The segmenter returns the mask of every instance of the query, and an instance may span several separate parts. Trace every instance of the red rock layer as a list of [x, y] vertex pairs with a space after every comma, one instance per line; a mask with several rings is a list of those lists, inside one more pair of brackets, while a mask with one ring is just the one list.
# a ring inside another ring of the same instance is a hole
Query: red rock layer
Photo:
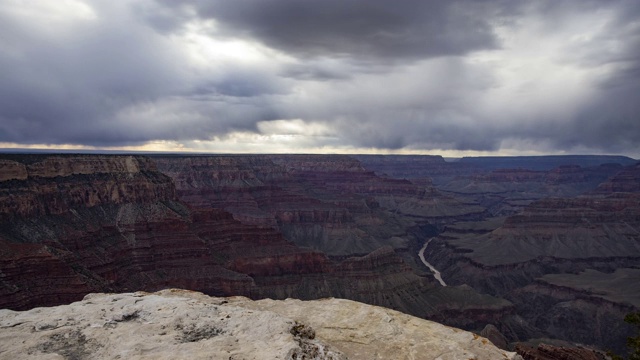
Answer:
[[[2, 173], [0, 184], [0, 217], [53, 215], [66, 213], [75, 207], [89, 207], [108, 204], [139, 203], [147, 203], [155, 201], [175, 199], [175, 190], [169, 178], [155, 170], [155, 164], [146, 158], [138, 156], [108, 156], [76, 155], [48, 157], [42, 157], [39, 162], [36, 155], [12, 156], [6, 155], [9, 159], [0, 159], [0, 167], [8, 171]], [[91, 183], [90, 187], [81, 185]]]
[[64, 304], [81, 299], [84, 295], [90, 292], [109, 290], [108, 286], [99, 280], [84, 275], [67, 262], [70, 254], [39, 244], [14, 244], [0, 239], [0, 308], [23, 309], [32, 307], [36, 305], [57, 305]]
[[524, 360], [604, 360], [608, 358], [600, 352], [591, 349], [576, 347], [563, 347], [541, 344], [536, 347], [529, 346], [522, 344], [518, 344], [515, 349], [518, 354], [522, 356]]
[[342, 155], [234, 155], [230, 156], [176, 156], [155, 158], [161, 171], [173, 178], [176, 184], [179, 197], [192, 206], [222, 208], [232, 213], [235, 218], [247, 224], [272, 227], [282, 232], [285, 237], [299, 245], [316, 248], [335, 256], [362, 255], [388, 243], [392, 237], [406, 234], [406, 227], [399, 226], [400, 221], [409, 224], [417, 220], [424, 222], [435, 222], [461, 215], [466, 216], [482, 216], [483, 208], [461, 203], [455, 199], [444, 196], [431, 187], [420, 186], [405, 180], [382, 178], [367, 170], [353, 157]]
[[536, 201], [526, 207], [522, 213], [507, 218], [503, 226], [492, 233], [490, 239], [504, 246], [517, 246], [528, 250], [531, 255], [571, 258], [636, 257], [640, 257], [640, 192], [623, 192], [614, 190], [632, 190], [640, 177], [640, 167], [636, 166], [627, 169], [603, 183], [596, 192], [574, 198], [549, 198]]
[[82, 155], [60, 155], [45, 157], [38, 155], [16, 154], [3, 154], [0, 160], [0, 181], [13, 180], [11, 179], [24, 180], [30, 177], [52, 178], [57, 177], [64, 177], [72, 175], [91, 174], [131, 174], [155, 169], [153, 163], [146, 158], [138, 156], [104, 156]]
[[[4, 239], [0, 244], [0, 307], [19, 309], [79, 300], [87, 292], [96, 291], [155, 290], [167, 287], [179, 287], [201, 291], [213, 295], [244, 295], [254, 297], [289, 297], [310, 298], [337, 296], [365, 301], [424, 315], [430, 310], [419, 295], [432, 290], [433, 282], [414, 274], [392, 249], [386, 248], [366, 256], [335, 263], [318, 251], [297, 247], [272, 228], [262, 228], [241, 223], [228, 212], [207, 205], [194, 209], [177, 200], [172, 180], [156, 171], [152, 162], [142, 157], [107, 156], [33, 156], [4, 158], [5, 167], [27, 170], [26, 178], [19, 170], [11, 171], [0, 184], [2, 195], [0, 199], [0, 236]], [[256, 200], [268, 204], [273, 193], [258, 183], [287, 177], [286, 173], [277, 174], [279, 167], [270, 163], [265, 171], [260, 170], [263, 159], [246, 158], [251, 172], [224, 171], [226, 158], [193, 158], [187, 166], [204, 167], [203, 171], [186, 173], [183, 185], [209, 181], [217, 175], [216, 184], [224, 183], [234, 189], [236, 183], [256, 182]], [[340, 224], [351, 220], [349, 210], [313, 198], [311, 203], [296, 203], [296, 213], [280, 208], [276, 213], [281, 222], [320, 222]], [[284, 199], [298, 199], [306, 195], [284, 194]]]
[[[21, 309], [78, 300], [87, 292], [150, 290], [172, 287], [191, 289], [214, 295], [243, 295], [255, 298], [301, 298], [342, 297], [396, 309], [422, 317], [433, 318], [444, 313], [452, 325], [482, 328], [488, 320], [497, 323], [514, 309], [508, 302], [478, 294], [470, 289], [442, 288], [430, 277], [418, 276], [385, 241], [399, 234], [404, 236], [412, 222], [395, 215], [379, 203], [394, 204], [392, 199], [418, 208], [434, 201], [446, 202], [440, 194], [401, 180], [382, 179], [366, 171], [349, 157], [273, 157], [265, 156], [177, 157], [160, 163], [180, 187], [177, 194], [190, 202], [191, 206], [177, 198], [173, 180], [156, 170], [153, 163], [142, 157], [92, 155], [78, 156], [29, 155], [0, 158], [12, 169], [0, 185], [0, 244], [0, 307]], [[326, 236], [339, 248], [345, 246], [341, 262], [331, 260], [322, 252], [297, 246], [284, 238], [283, 233], [287, 236], [310, 239], [311, 243]], [[239, 215], [255, 219], [259, 226], [244, 221]], [[408, 206], [407, 211], [420, 212]]]
[[619, 192], [627, 192], [640, 193], [640, 162], [634, 166], [627, 167], [615, 176], [602, 183], [594, 192], [596, 194], [603, 194]]
[[[624, 298], [609, 294], [606, 301], [593, 290], [593, 294], [577, 286], [562, 288], [542, 283], [539, 279], [546, 274], [577, 274], [589, 269], [610, 274], [621, 268], [637, 268], [640, 262], [640, 193], [633, 190], [638, 178], [639, 166], [631, 166], [602, 183], [597, 191], [573, 198], [547, 198], [534, 201], [517, 214], [508, 217], [503, 224], [492, 229], [485, 224], [460, 226], [461, 232], [451, 231], [436, 238], [426, 258], [439, 269], [449, 284], [465, 283], [488, 294], [499, 295], [513, 302], [519, 315], [541, 332], [540, 336], [599, 346], [616, 350], [624, 349], [624, 338], [630, 334], [622, 319], [627, 312], [638, 311]], [[569, 176], [569, 182], [581, 173], [570, 167], [562, 170]], [[630, 278], [627, 285], [634, 290], [639, 285]]]

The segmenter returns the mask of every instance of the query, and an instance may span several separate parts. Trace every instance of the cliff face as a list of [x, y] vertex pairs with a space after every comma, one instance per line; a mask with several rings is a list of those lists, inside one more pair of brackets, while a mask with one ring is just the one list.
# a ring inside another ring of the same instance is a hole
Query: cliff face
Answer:
[[[435, 280], [412, 267], [407, 227], [416, 224], [380, 206], [376, 197], [432, 197], [418, 187], [405, 181], [382, 179], [362, 169], [354, 159], [343, 157], [326, 159], [318, 169], [310, 165], [315, 160], [302, 157], [197, 157], [157, 159], [160, 169], [174, 177], [174, 181], [157, 170], [153, 161], [143, 157], [34, 155], [2, 159], [14, 168], [26, 169], [28, 175], [20, 179], [12, 175], [1, 181], [0, 215], [0, 307], [20, 309], [61, 304], [80, 299], [87, 292], [144, 290], [151, 291], [169, 287], [182, 287], [218, 296], [242, 295], [254, 298], [288, 298], [312, 299], [332, 296], [352, 299], [399, 310], [425, 318], [439, 318], [452, 324], [480, 329], [490, 322], [498, 324], [514, 310], [509, 302], [455, 287], [442, 290]], [[322, 252], [298, 246], [284, 237], [312, 243], [318, 233], [337, 249], [347, 249], [331, 259]], [[483, 299], [479, 303], [469, 302], [470, 298]]]
[[625, 314], [638, 309], [637, 292], [628, 289], [640, 288], [634, 269], [640, 265], [640, 198], [636, 189], [639, 169], [637, 165], [624, 168], [592, 191], [573, 198], [546, 198], [534, 201], [517, 214], [508, 217], [501, 222], [451, 227], [436, 239], [426, 257], [442, 271], [443, 278], [452, 284], [466, 283], [481, 291], [506, 298], [514, 304], [517, 313], [548, 337], [558, 338], [623, 351], [625, 338], [632, 330], [621, 321]]
[[[190, 230], [191, 219], [189, 210], [177, 200], [171, 179], [155, 170], [155, 165], [144, 157], [80, 155], [66, 156], [29, 155], [25, 156], [11, 156], [3, 162], [14, 168], [25, 169], [26, 175], [19, 178], [13, 176], [0, 182], [0, 237], [4, 238], [3, 255], [3, 273], [12, 268], [17, 270], [2, 278], [2, 306], [18, 308], [65, 303], [80, 298], [89, 291], [108, 291], [130, 288], [157, 288], [166, 282], [184, 284], [184, 278], [180, 273], [193, 266], [202, 266], [202, 273], [215, 274], [213, 261], [207, 260], [211, 252], [199, 237]], [[40, 259], [35, 267], [30, 264], [34, 258]], [[34, 286], [34, 279], [43, 285]]]
[[0, 160], [0, 169], [3, 175], [0, 175], [0, 181], [13, 180], [11, 179], [24, 180], [30, 177], [33, 178], [39, 177], [44, 178], [64, 177], [74, 175], [117, 174], [134, 174], [143, 171], [150, 171], [155, 168], [153, 164], [149, 159], [138, 156], [112, 156], [74, 155], [59, 155], [51, 157], [44, 157], [40, 155], [19, 155], [3, 154]]
[[[365, 168], [387, 178], [406, 179], [415, 184], [428, 185], [435, 185], [437, 190], [456, 197], [458, 201], [484, 207], [490, 216], [506, 216], [518, 213], [527, 205], [536, 200], [547, 197], [573, 197], [595, 189], [599, 184], [622, 169], [623, 165], [633, 164], [634, 160], [626, 157], [588, 156], [497, 157], [464, 158], [458, 161], [447, 161], [437, 156], [398, 156], [356, 155]], [[458, 217], [457, 221], [471, 219]]]
[[634, 165], [637, 161], [626, 156], [604, 155], [559, 155], [557, 156], [522, 156], [504, 157], [500, 156], [474, 157], [465, 157], [459, 160], [459, 164], [472, 165], [488, 170], [503, 169], [514, 169], [521, 168], [538, 171], [545, 171], [565, 165], [574, 165], [584, 167], [594, 167], [606, 164], [619, 164], [625, 166]]
[[[522, 213], [507, 218], [502, 227], [490, 232], [481, 246], [475, 246], [471, 258], [484, 264], [493, 265], [528, 261], [541, 257], [551, 257], [569, 259], [624, 257], [640, 258], [640, 217], [640, 194], [614, 195], [606, 198], [594, 198], [590, 197], [566, 199], [558, 198], [550, 198], [537, 201], [526, 207]], [[458, 243], [463, 247], [475, 240], [470, 239]]]
[[406, 315], [395, 311], [346, 300], [328, 299], [307, 302], [292, 300], [283, 301], [263, 300], [254, 302], [245, 298], [212, 298], [199, 293], [170, 289], [158, 293], [94, 294], [87, 296], [83, 301], [64, 306], [20, 312], [0, 310], [0, 353], [9, 358], [36, 358], [51, 357], [104, 359], [123, 358], [143, 358], [166, 359], [182, 358], [199, 359], [314, 359], [322, 360], [359, 359], [403, 359], [408, 358], [431, 359], [521, 359], [518, 355], [498, 349], [486, 339], [470, 333]]
[[[156, 289], [172, 285], [205, 291], [212, 294], [272, 294], [258, 288], [241, 263], [256, 260], [256, 252], [267, 258], [274, 254], [281, 256], [270, 260], [272, 266], [281, 270], [272, 276], [282, 276], [288, 271], [297, 274], [312, 271], [320, 272], [329, 261], [321, 254], [295, 247], [273, 230], [259, 229], [241, 224], [224, 211], [212, 209], [193, 211], [177, 200], [171, 179], [156, 171], [154, 163], [143, 157], [97, 156], [34, 156], [4, 160], [14, 168], [25, 168], [28, 175], [22, 179], [13, 178], [0, 182], [2, 193], [0, 204], [2, 222], [0, 235], [4, 240], [2, 250], [2, 306], [17, 308], [57, 304], [75, 300], [88, 292], [97, 290]], [[42, 280], [39, 287], [33, 279]]]
[[[0, 269], [3, 275], [0, 281], [0, 306], [17, 309], [60, 304], [75, 300], [92, 291], [156, 290], [170, 286], [178, 286], [217, 295], [238, 295], [279, 298], [294, 297], [308, 299], [331, 296], [345, 297], [402, 310], [422, 316], [433, 316], [437, 302], [426, 301], [423, 296], [435, 288], [434, 281], [416, 274], [391, 247], [383, 246], [370, 253], [335, 263], [321, 252], [301, 248], [286, 240], [277, 230], [321, 226], [343, 233], [345, 228], [355, 232], [353, 209], [368, 211], [366, 203], [356, 196], [338, 205], [338, 199], [325, 190], [323, 200], [294, 192], [311, 185], [290, 179], [291, 193], [263, 183], [286, 181], [292, 171], [263, 157], [229, 158], [222, 157], [190, 158], [183, 163], [169, 163], [177, 173], [176, 178], [183, 190], [176, 191], [171, 179], [157, 171], [154, 162], [144, 157], [118, 156], [30, 156], [3, 158], [4, 167], [21, 170], [7, 171], [0, 185]], [[243, 224], [227, 211], [215, 207], [252, 192], [256, 209], [267, 212], [276, 228]], [[342, 171], [364, 172], [356, 163], [347, 163]], [[179, 200], [178, 195], [193, 200], [191, 208]], [[197, 189], [194, 195], [184, 189], [189, 186]], [[335, 162], [331, 159], [324, 166], [334, 168]], [[296, 165], [304, 172], [305, 161]]]
[[[626, 353], [625, 340], [628, 336], [634, 336], [634, 329], [622, 321], [625, 315], [634, 311], [638, 308], [617, 299], [607, 300], [595, 293], [601, 292], [597, 287], [590, 290], [571, 287], [568, 283], [561, 286], [548, 283], [541, 280], [537, 280], [531, 284], [513, 290], [508, 296], [517, 304], [518, 312], [533, 325], [537, 327], [553, 338], [569, 340], [575, 343], [597, 345], [600, 349], [613, 350], [619, 353]], [[636, 283], [632, 282], [627, 286], [636, 287]]]
[[387, 155], [354, 155], [354, 157], [360, 161], [367, 170], [373, 171], [382, 176], [400, 179], [407, 179], [417, 183], [432, 183], [438, 185], [444, 184], [458, 176], [463, 176], [471, 174], [481, 170], [480, 168], [472, 164], [463, 164], [459, 162], [447, 162], [440, 156]]
[[[602, 166], [594, 168], [567, 166], [551, 169], [484, 170], [437, 187], [423, 177], [427, 166], [449, 167], [441, 158], [412, 159], [405, 172], [419, 174], [408, 180], [379, 175], [351, 156], [285, 155], [173, 156], [152, 157], [87, 155], [8, 155], [0, 157], [0, 307], [19, 309], [68, 303], [90, 292], [154, 291], [169, 287], [187, 288], [218, 296], [242, 295], [254, 298], [349, 298], [478, 331], [493, 323], [492, 338], [499, 342], [554, 337], [605, 345], [625, 337], [627, 329], [613, 327], [623, 312], [638, 307], [628, 297], [598, 283], [634, 283], [633, 270], [640, 265], [638, 167]], [[449, 286], [442, 288], [416, 254], [427, 239], [433, 238], [423, 252], [427, 260], [438, 269]], [[544, 198], [550, 194], [588, 188], [592, 191], [575, 198]], [[471, 179], [475, 185], [464, 192], [448, 187]], [[612, 172], [620, 172], [596, 188], [595, 181]], [[404, 167], [385, 164], [399, 173]], [[368, 158], [369, 164], [389, 161]]]
[[541, 344], [537, 346], [531, 346], [520, 344], [516, 348], [517, 352], [522, 356], [524, 360], [602, 360], [609, 359], [603, 353], [595, 350], [582, 347], [570, 347], [554, 346], [545, 344]]
[[[75, 155], [48, 157], [41, 157], [38, 162], [38, 155], [10, 156], [4, 155], [9, 158], [0, 160], [0, 215], [5, 219], [14, 216], [24, 217], [65, 214], [75, 207], [89, 207], [112, 204], [135, 203], [148, 203], [156, 201], [175, 200], [175, 191], [170, 178], [157, 172], [153, 163], [147, 158], [132, 156], [119, 156], [105, 157], [86, 155]], [[82, 186], [90, 183], [91, 187]]]
[[598, 186], [599, 187], [592, 192], [596, 194], [627, 193], [640, 193], [640, 163], [627, 167], [621, 171], [614, 177], [612, 177]]
[[576, 165], [565, 165], [549, 170], [532, 170], [523, 168], [513, 169], [498, 169], [487, 172], [480, 172], [458, 177], [441, 186], [440, 189], [469, 198], [487, 207], [493, 216], [505, 216], [517, 214], [534, 201], [550, 197], [574, 197], [594, 190], [599, 184], [622, 170], [622, 166], [618, 164], [608, 164], [595, 167], [584, 168]]
[[0, 240], [0, 269], [2, 276], [0, 283], [0, 308], [22, 309], [29, 308], [35, 305], [56, 304], [63, 304], [78, 300], [88, 293], [95, 291], [102, 291], [109, 287], [105, 282], [78, 272], [66, 261], [70, 256], [69, 252], [59, 251], [41, 244], [16, 244]]
[[[279, 298], [291, 296], [307, 299], [329, 296], [337, 296], [402, 310], [415, 315], [431, 318], [438, 317], [444, 311], [452, 311], [444, 320], [450, 324], [481, 329], [488, 321], [498, 324], [511, 310], [511, 304], [494, 298], [486, 303], [475, 306], [461, 306], [465, 299], [477, 293], [451, 288], [445, 298], [436, 295], [440, 290], [431, 276], [422, 277], [424, 266], [415, 262], [411, 243], [417, 239], [409, 230], [425, 224], [452, 221], [458, 217], [481, 217], [485, 209], [441, 194], [432, 188], [414, 184], [406, 180], [382, 178], [367, 170], [353, 157], [341, 155], [232, 155], [228, 156], [154, 156], [160, 170], [174, 179], [179, 197], [196, 208], [221, 208], [232, 213], [234, 218], [243, 223], [272, 228], [297, 245], [322, 251], [341, 263], [334, 267], [324, 266], [322, 272], [291, 278], [291, 282], [275, 281], [251, 270], [252, 277], [262, 289], [271, 289], [271, 293], [261, 291], [251, 296], [268, 296], [273, 293]], [[233, 269], [248, 272], [258, 265], [243, 260], [233, 263]], [[274, 268], [266, 258], [263, 269]], [[475, 315], [465, 318], [473, 311]]]
[[378, 174], [400, 179], [409, 179], [413, 181], [427, 179], [431, 179], [437, 186], [443, 186], [458, 178], [465, 178], [483, 174], [488, 174], [497, 170], [520, 171], [527, 171], [533, 173], [551, 171], [555, 169], [567, 166], [571, 167], [594, 168], [616, 164], [620, 166], [626, 166], [633, 165], [636, 161], [630, 158], [622, 156], [594, 156], [590, 155], [560, 156], [479, 157], [466, 157], [449, 161], [445, 161], [441, 156], [401, 155], [354, 155], [367, 170], [374, 171]]
[[174, 179], [179, 197], [192, 206], [221, 208], [232, 213], [236, 219], [244, 223], [277, 229], [289, 240], [301, 246], [315, 248], [331, 255], [340, 257], [365, 254], [385, 245], [398, 246], [398, 237], [406, 236], [407, 228], [418, 222], [445, 222], [458, 216], [481, 217], [485, 208], [460, 202], [456, 199], [442, 195], [432, 188], [414, 184], [408, 181], [382, 178], [364, 169], [356, 159], [342, 155], [238, 155], [239, 156], [163, 157], [155, 158], [161, 171]]
[[234, 214], [237, 219], [245, 223], [259, 226], [274, 227], [276, 223], [271, 212], [261, 209], [260, 203], [269, 203], [267, 196], [278, 198], [286, 195], [269, 184], [273, 182], [278, 183], [289, 183], [290, 179], [285, 169], [275, 165], [268, 158], [253, 156], [197, 156], [191, 157], [173, 156], [154, 158], [160, 170], [174, 180], [177, 192], [181, 199], [192, 206], [200, 208], [213, 208], [224, 209]]

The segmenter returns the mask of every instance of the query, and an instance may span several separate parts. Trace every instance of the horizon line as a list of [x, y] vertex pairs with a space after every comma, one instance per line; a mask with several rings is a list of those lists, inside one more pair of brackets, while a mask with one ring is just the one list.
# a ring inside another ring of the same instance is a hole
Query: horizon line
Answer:
[[476, 155], [454, 156], [445, 156], [436, 153], [428, 154], [417, 154], [359, 153], [355, 152], [335, 153], [330, 152], [324, 153], [302, 152], [262, 153], [237, 153], [182, 151], [164, 151], [142, 150], [95, 149], [57, 149], [35, 148], [0, 148], [0, 154], [91, 154], [114, 155], [168, 155], [221, 156], [263, 155], [312, 155], [316, 156], [329, 155], [374, 156], [425, 156], [440, 157], [444, 159], [483, 158], [516, 158], [539, 157], [586, 157], [590, 156], [613, 157], [625, 157], [633, 160], [640, 161], [640, 160], [630, 156], [622, 154], [599, 154], [595, 153], [583, 154], [548, 154], [526, 155]]

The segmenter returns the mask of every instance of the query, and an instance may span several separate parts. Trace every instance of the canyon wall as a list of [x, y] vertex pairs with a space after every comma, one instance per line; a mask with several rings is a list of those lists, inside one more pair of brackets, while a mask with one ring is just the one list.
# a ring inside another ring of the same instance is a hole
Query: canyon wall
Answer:
[[[77, 300], [90, 292], [154, 291], [175, 286], [218, 296], [241, 295], [256, 299], [341, 297], [389, 308], [478, 332], [483, 330], [502, 346], [513, 346], [513, 341], [554, 338], [619, 349], [630, 330], [620, 319], [625, 313], [638, 308], [635, 293], [620, 293], [602, 284], [640, 288], [633, 275], [640, 265], [640, 229], [639, 166], [601, 163], [617, 159], [597, 157], [573, 164], [529, 158], [516, 169], [504, 169], [494, 160], [447, 162], [440, 157], [313, 155], [159, 155], [155, 156], [61, 155], [24, 155], [0, 155], [0, 307], [13, 309], [62, 304]], [[448, 286], [441, 286], [416, 254], [429, 238], [424, 258], [439, 270]], [[526, 349], [532, 355], [537, 347], [532, 345]]]
[[[312, 299], [332, 296], [352, 299], [403, 311], [425, 318], [437, 317], [443, 310], [456, 314], [448, 323], [483, 328], [488, 320], [498, 324], [513, 308], [509, 302], [485, 296], [482, 304], [467, 303], [469, 296], [482, 297], [469, 289], [447, 289], [447, 296], [440, 295], [440, 287], [433, 278], [415, 270], [405, 259], [408, 239], [398, 237], [408, 232], [399, 223], [374, 238], [377, 229], [384, 228], [391, 216], [370, 197], [350, 192], [352, 188], [360, 189], [368, 182], [379, 187], [367, 191], [412, 196], [420, 190], [401, 181], [380, 181], [351, 159], [328, 157], [317, 169], [312, 166], [314, 159], [258, 156], [252, 157], [228, 156], [150, 158], [138, 156], [74, 155], [8, 155], [2, 159], [4, 179], [0, 185], [0, 307], [18, 309], [62, 304], [78, 300], [88, 292], [145, 290], [152, 291], [169, 287], [181, 287], [217, 296], [240, 295], [256, 298], [289, 298]], [[319, 250], [299, 246], [316, 229], [339, 249], [348, 249], [331, 258]], [[465, 316], [466, 312], [479, 314], [474, 321]], [[173, 177], [159, 173], [158, 167]], [[390, 184], [401, 184], [396, 191]]]
[[434, 240], [427, 253], [427, 259], [439, 268], [447, 282], [453, 284], [467, 284], [479, 291], [508, 299], [515, 305], [517, 313], [549, 337], [596, 345], [624, 352], [624, 338], [632, 334], [632, 328], [621, 321], [625, 314], [640, 309], [640, 295], [634, 289], [640, 288], [637, 276], [627, 276], [640, 266], [640, 194], [637, 189], [640, 176], [640, 165], [632, 165], [620, 169], [618, 173], [577, 197], [548, 197], [533, 201], [519, 212], [496, 222], [457, 224], [449, 227]]
[[161, 171], [174, 179], [179, 197], [192, 206], [221, 208], [233, 214], [236, 219], [244, 223], [277, 229], [289, 240], [301, 246], [310, 247], [337, 257], [363, 255], [385, 245], [397, 248], [406, 242], [407, 228], [420, 224], [449, 222], [461, 217], [477, 218], [482, 216], [485, 209], [442, 194], [430, 186], [417, 185], [405, 180], [382, 178], [367, 170], [353, 157], [341, 155], [230, 155], [226, 156], [189, 156], [153, 157]]

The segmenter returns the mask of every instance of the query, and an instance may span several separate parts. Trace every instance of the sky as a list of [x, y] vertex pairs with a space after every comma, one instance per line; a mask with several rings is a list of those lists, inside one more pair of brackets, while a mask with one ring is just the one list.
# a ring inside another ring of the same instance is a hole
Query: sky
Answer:
[[395, 0], [84, 0], [1, 0], [0, 5], [0, 148], [105, 149], [231, 153], [382, 153], [439, 154], [447, 156], [565, 154], [621, 154], [640, 159], [640, 0]]

